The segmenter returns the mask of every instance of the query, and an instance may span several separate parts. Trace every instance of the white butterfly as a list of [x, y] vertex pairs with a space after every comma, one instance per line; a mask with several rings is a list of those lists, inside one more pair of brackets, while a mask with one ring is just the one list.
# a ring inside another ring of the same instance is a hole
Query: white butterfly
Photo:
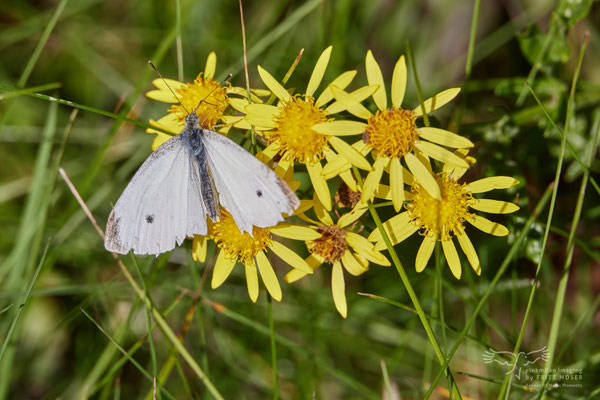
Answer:
[[200, 128], [198, 115], [194, 112], [186, 116], [186, 125], [180, 134], [171, 138], [152, 153], [135, 174], [112, 210], [107, 223], [105, 238], [105, 247], [108, 251], [125, 254], [132, 250], [136, 254], [162, 254], [181, 244], [187, 236], [207, 234], [207, 215], [213, 222], [220, 218], [219, 205], [231, 214], [240, 231], [252, 233], [253, 226], [264, 228], [272, 226], [283, 220], [282, 214], [290, 214], [300, 205], [297, 196], [274, 171], [240, 146], [224, 136], [210, 130]]

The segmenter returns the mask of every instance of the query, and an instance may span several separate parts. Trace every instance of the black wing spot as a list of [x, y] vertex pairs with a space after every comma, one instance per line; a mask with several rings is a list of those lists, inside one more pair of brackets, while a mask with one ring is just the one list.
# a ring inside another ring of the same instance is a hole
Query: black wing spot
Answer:
[[153, 224], [154, 216], [152, 215], [147, 215], [146, 218], [146, 222], [151, 224], [152, 222]]
[[263, 194], [262, 191], [258, 190], [256, 192], [257, 197], [262, 197]]

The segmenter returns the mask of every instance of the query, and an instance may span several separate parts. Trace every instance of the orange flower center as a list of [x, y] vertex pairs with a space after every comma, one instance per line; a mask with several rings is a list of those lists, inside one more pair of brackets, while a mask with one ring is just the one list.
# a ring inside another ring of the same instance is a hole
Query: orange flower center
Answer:
[[176, 118], [183, 122], [189, 111], [190, 113], [198, 106], [197, 114], [200, 120], [200, 125], [204, 128], [210, 129], [216, 125], [222, 116], [229, 103], [227, 95], [227, 89], [230, 85], [228, 83], [224, 86], [212, 79], [205, 79], [201, 72], [192, 83], [188, 83], [175, 90], [182, 104], [176, 104], [171, 106], [168, 111], [176, 114]]
[[412, 146], [418, 137], [418, 130], [415, 123], [417, 117], [412, 110], [397, 109], [388, 109], [384, 111], [378, 111], [368, 119], [366, 129], [362, 139], [371, 146], [378, 155], [393, 158], [400, 158], [412, 150]]
[[406, 207], [412, 223], [422, 229], [422, 234], [428, 236], [434, 237], [442, 241], [451, 239], [452, 235], [463, 231], [463, 222], [472, 218], [473, 214], [468, 209], [470, 200], [472, 202], [472, 194], [464, 189], [465, 184], [460, 184], [448, 176], [446, 172], [436, 174], [435, 178], [441, 190], [442, 199], [438, 200], [430, 196], [428, 192], [421, 186], [415, 182], [411, 189], [412, 196]]
[[344, 230], [336, 226], [324, 225], [320, 225], [317, 230], [322, 236], [318, 239], [308, 242], [307, 244], [308, 252], [315, 253], [323, 258], [325, 262], [331, 264], [341, 259], [347, 248], [346, 235]]
[[269, 137], [270, 142], [278, 141], [280, 145], [284, 158], [305, 163], [314, 163], [322, 159], [327, 146], [328, 140], [327, 136], [316, 132], [311, 127], [316, 124], [327, 121], [327, 113], [322, 109], [315, 106], [313, 97], [307, 95], [304, 99], [299, 96], [295, 96], [290, 102], [285, 103], [275, 120], [276, 124], [276, 129]]

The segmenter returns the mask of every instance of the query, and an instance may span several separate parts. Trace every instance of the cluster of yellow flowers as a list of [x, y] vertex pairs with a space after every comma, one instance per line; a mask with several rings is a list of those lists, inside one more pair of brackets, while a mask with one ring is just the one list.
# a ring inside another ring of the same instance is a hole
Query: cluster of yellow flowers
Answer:
[[[284, 278], [289, 283], [299, 280], [323, 265], [331, 265], [331, 286], [335, 307], [344, 318], [347, 314], [344, 271], [357, 277], [367, 271], [370, 263], [389, 267], [390, 261], [380, 252], [386, 248], [384, 232], [393, 246], [417, 232], [424, 238], [415, 258], [416, 272], [422, 271], [427, 264], [437, 241], [441, 242], [443, 252], [452, 273], [458, 280], [461, 276], [461, 263], [454, 242], [454, 236], [476, 274], [482, 273], [479, 258], [464, 228], [465, 221], [487, 233], [497, 236], [508, 235], [507, 228], [476, 214], [472, 210], [501, 214], [519, 210], [513, 203], [477, 198], [473, 194], [512, 187], [518, 183], [516, 179], [504, 176], [490, 177], [467, 183], [457, 182], [475, 160], [467, 154], [473, 143], [468, 139], [443, 129], [419, 126], [419, 117], [434, 111], [455, 98], [461, 89], [448, 89], [428, 99], [414, 109], [402, 108], [407, 80], [407, 67], [403, 56], [396, 62], [390, 86], [390, 107], [382, 72], [370, 50], [365, 61], [368, 85], [346, 92], [358, 71], [345, 71], [326, 86], [321, 84], [333, 49], [329, 46], [319, 57], [304, 93], [294, 93], [259, 65], [258, 72], [268, 90], [252, 89], [248, 100], [248, 90], [215, 81], [216, 54], [210, 53], [204, 71], [190, 84], [167, 79], [168, 84], [177, 94], [179, 101], [161, 79], [152, 82], [158, 88], [147, 93], [148, 98], [172, 104], [165, 116], [150, 124], [177, 134], [183, 129], [187, 109], [194, 109], [200, 101], [208, 96], [197, 111], [203, 121], [203, 128], [215, 128], [225, 135], [231, 127], [246, 130], [254, 129], [256, 136], [266, 147], [255, 156], [274, 167], [277, 173], [285, 179], [293, 190], [297, 190], [301, 183], [293, 180], [295, 166], [304, 164], [312, 185], [312, 199], [303, 199], [295, 214], [304, 224], [281, 223], [271, 228], [254, 228], [252, 235], [240, 232], [231, 217], [223, 209], [220, 221], [211, 225], [208, 237], [193, 238], [193, 258], [203, 262], [206, 257], [207, 241], [212, 240], [220, 250], [214, 266], [211, 287], [216, 288], [225, 281], [237, 263], [244, 264], [249, 297], [256, 302], [259, 292], [258, 271], [270, 295], [279, 302], [282, 296], [280, 284], [266, 253], [270, 250], [293, 268]], [[383, 232], [376, 228], [367, 235], [360, 234], [368, 227], [362, 220], [375, 198], [387, 200], [398, 214], [383, 223]], [[310, 254], [305, 260], [275, 238], [303, 240]], [[156, 130], [148, 129], [157, 136], [153, 143], [154, 150], [171, 137]], [[332, 196], [327, 181], [339, 177], [339, 190]], [[378, 110], [373, 113], [361, 103], [371, 99]], [[343, 112], [357, 118], [345, 119], [336, 117]], [[389, 176], [389, 185], [381, 184], [385, 171]], [[355, 142], [343, 140], [343, 136], [358, 137]], [[269, 95], [276, 105], [264, 101]], [[366, 171], [364, 183], [359, 170]], [[227, 112], [230, 106], [236, 112]]]

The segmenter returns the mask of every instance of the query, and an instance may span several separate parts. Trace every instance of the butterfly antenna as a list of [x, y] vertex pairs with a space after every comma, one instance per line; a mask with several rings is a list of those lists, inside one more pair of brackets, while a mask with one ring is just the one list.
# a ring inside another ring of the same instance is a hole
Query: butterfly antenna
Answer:
[[190, 113], [184, 106], [179, 98], [172, 89], [158, 70], [155, 66], [151, 60], [149, 60], [148, 63], [151, 67], [158, 75], [162, 80], [167, 87], [174, 96], [179, 103], [189, 116]]
[[[199, 107], [217, 88], [217, 87], [215, 87], [201, 100], [199, 102], [197, 106], [194, 110], [194, 113], [197, 112], [197, 111]], [[224, 80], [220, 82], [218, 87], [223, 87], [222, 86], [232, 77], [232, 74], [230, 72]]]

